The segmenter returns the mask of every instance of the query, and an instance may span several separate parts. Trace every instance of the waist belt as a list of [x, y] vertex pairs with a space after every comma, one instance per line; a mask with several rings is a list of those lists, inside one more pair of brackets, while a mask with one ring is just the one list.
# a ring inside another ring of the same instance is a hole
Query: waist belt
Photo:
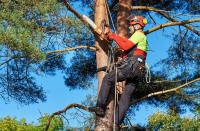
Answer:
[[145, 60], [143, 56], [134, 56], [126, 58], [129, 60], [127, 61], [138, 61], [140, 63], [145, 64]]

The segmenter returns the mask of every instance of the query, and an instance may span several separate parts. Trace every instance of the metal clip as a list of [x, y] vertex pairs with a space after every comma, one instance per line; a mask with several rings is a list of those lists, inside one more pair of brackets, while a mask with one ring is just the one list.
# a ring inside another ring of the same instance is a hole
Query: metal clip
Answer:
[[144, 61], [140, 58], [137, 58], [138, 61], [142, 63]]

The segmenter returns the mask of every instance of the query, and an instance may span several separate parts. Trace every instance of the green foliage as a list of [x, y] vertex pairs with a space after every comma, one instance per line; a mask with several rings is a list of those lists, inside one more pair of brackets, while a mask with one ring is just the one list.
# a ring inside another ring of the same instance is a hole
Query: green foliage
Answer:
[[32, 75], [36, 73], [39, 64], [41, 64], [41, 61], [45, 60], [45, 54], [44, 50], [45, 44], [42, 44], [47, 32], [49, 32], [50, 24], [50, 16], [55, 15], [58, 10], [62, 9], [60, 3], [56, 0], [47, 0], [43, 1], [37, 0], [1, 0], [0, 3], [0, 58], [1, 62], [0, 79], [0, 89], [2, 93], [1, 96], [4, 100], [9, 100], [10, 97], [16, 100], [21, 103], [28, 104], [37, 102], [40, 100], [45, 102], [45, 94], [42, 88], [35, 83]]
[[[18, 120], [15, 118], [7, 117], [0, 119], [0, 130], [3, 131], [44, 131], [45, 129], [46, 124], [48, 120], [48, 116], [46, 115], [43, 117], [39, 118], [39, 120], [37, 124], [29, 123], [28, 124], [25, 118], [24, 118], [20, 120]], [[52, 121], [50, 127], [49, 126], [49, 131], [60, 131], [64, 129], [64, 125], [62, 119], [59, 117], [55, 117]]]
[[[64, 130], [64, 124], [62, 118], [58, 116], [56, 116], [56, 118], [55, 116], [51, 122], [49, 129], [49, 131], [57, 131]], [[46, 116], [39, 118], [39, 126], [38, 124], [39, 129], [44, 130], [46, 127], [46, 125], [48, 121], [49, 116], [48, 115], [44, 115]]]
[[179, 115], [175, 114], [167, 114], [158, 112], [149, 117], [149, 122], [148, 127], [149, 125], [150, 130], [169, 131], [179, 130], [182, 131], [199, 131], [200, 129], [200, 114], [197, 113], [195, 117], [193, 118], [181, 118]]
[[24, 57], [28, 57], [32, 58], [36, 60], [44, 59], [44, 55], [38, 47], [38, 45], [41, 40], [44, 36], [43, 32], [45, 29], [42, 24], [48, 21], [48, 13], [55, 11], [59, 6], [57, 5], [59, 5], [56, 0], [36, 1], [38, 0], [25, 0], [27, 1], [19, 0], [15, 1], [9, 0], [4, 0], [0, 2], [0, 44], [1, 44], [5, 45], [8, 49], [15, 50], [22, 52]]
[[[66, 10], [63, 9], [63, 1], [51, 0], [39, 1], [41, 0], [14, 0], [16, 1], [8, 0], [1, 0], [0, 3], [0, 58], [2, 62], [0, 65], [2, 67], [0, 71], [0, 82], [1, 86], [0, 88], [4, 100], [11, 98], [23, 104], [28, 104], [46, 100], [45, 94], [42, 88], [35, 83], [33, 75], [43, 74], [55, 75], [57, 70], [61, 70], [65, 75], [66, 80], [65, 82], [67, 86], [74, 88], [79, 86], [88, 88], [91, 83], [91, 79], [94, 77], [95, 65], [94, 53], [89, 53], [90, 51], [81, 50], [79, 53], [75, 54], [75, 64], [79, 65], [76, 73], [78, 73], [77, 77], [70, 77], [75, 74], [72, 70], [73, 64], [66, 67], [67, 62], [63, 54], [54, 53], [46, 55], [48, 51], [56, 50], [81, 45], [92, 45], [94, 41], [94, 38], [87, 28], [77, 18], [70, 14], [65, 15]], [[78, 59], [81, 59], [82, 65], [78, 63]], [[82, 61], [86, 60], [88, 61], [85, 65]], [[75, 79], [76, 83], [72, 84]], [[78, 82], [76, 78], [80, 78]], [[78, 55], [83, 54], [83, 57]], [[81, 68], [83, 65], [85, 68]], [[87, 71], [84, 69], [88, 68]]]

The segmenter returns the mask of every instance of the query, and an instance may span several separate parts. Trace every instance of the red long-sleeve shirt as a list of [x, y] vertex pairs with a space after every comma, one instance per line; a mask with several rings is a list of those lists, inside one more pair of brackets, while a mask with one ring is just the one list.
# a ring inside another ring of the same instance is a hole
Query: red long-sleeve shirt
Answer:
[[116, 41], [116, 42], [120, 47], [122, 49], [125, 51], [129, 50], [130, 49], [136, 45], [136, 44], [126, 38], [121, 37], [114, 33], [110, 33], [109, 35], [109, 39]]
[[[129, 39], [122, 37], [121, 37], [114, 33], [110, 33], [108, 36], [108, 37], [110, 40], [114, 40], [119, 46], [123, 51], [124, 49], [123, 58], [126, 57], [130, 50], [131, 49], [135, 46], [137, 46], [138, 43], [134, 43], [134, 42], [129, 40]], [[146, 52], [136, 47], [136, 48], [133, 53], [132, 55], [140, 55], [144, 56], [145, 59], [146, 57]]]

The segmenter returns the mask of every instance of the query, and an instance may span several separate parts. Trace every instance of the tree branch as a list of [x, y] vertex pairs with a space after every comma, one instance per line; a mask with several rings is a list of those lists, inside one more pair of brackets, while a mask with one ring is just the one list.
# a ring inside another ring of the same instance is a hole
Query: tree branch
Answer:
[[169, 22], [162, 24], [161, 24], [150, 29], [146, 31], [145, 30], [145, 34], [148, 34], [160, 29], [165, 28], [163, 27], [173, 26], [180, 25], [184, 25], [189, 23], [200, 22], [200, 18], [195, 18], [197, 19], [191, 19], [182, 21], [174, 22]]
[[80, 49], [84, 49], [82, 48], [93, 50], [91, 51], [95, 51], [98, 49], [96, 47], [90, 46], [76, 46], [78, 47], [66, 48], [62, 50], [55, 50], [47, 52], [47, 54], [56, 53], [61, 53], [75, 50]]
[[[81, 14], [79, 14], [76, 10], [72, 8], [70, 4], [69, 5], [68, 0], [64, 0], [64, 4], [67, 8], [69, 11], [70, 11], [84, 23], [82, 24], [89, 25], [87, 22], [87, 21], [84, 20]], [[94, 29], [89, 26], [86, 26], [90, 28], [88, 29], [92, 30], [90, 31], [94, 33], [95, 32]]]
[[16, 59], [25, 58], [24, 56], [15, 56], [11, 57], [11, 58], [7, 60], [2, 63], [0, 63], [0, 67], [1, 66], [11, 61], [12, 60]]
[[195, 82], [200, 81], [200, 77], [198, 78], [197, 78], [182, 85], [178, 86], [178, 87], [167, 90], [160, 91], [152, 93], [149, 94], [135, 101], [133, 101], [132, 100], [131, 105], [135, 103], [143, 100], [147, 98], [159, 95], [168, 93], [177, 91], [178, 90], [185, 87], [190, 84]]
[[181, 80], [177, 80], [173, 81], [169, 80], [159, 80], [161, 81], [156, 80], [156, 81], [151, 82], [154, 83], [176, 83], [181, 82]]
[[65, 108], [54, 113], [49, 117], [48, 122], [46, 126], [45, 131], [48, 131], [50, 125], [53, 118], [57, 115], [61, 115], [61, 114], [66, 112], [68, 110], [74, 108], [78, 108], [89, 112], [93, 112], [91, 111], [90, 111], [88, 107], [78, 104], [74, 104], [76, 103], [72, 104], [71, 104], [65, 107]]
[[[146, 6], [133, 6], [132, 5], [131, 10], [140, 10], [153, 11], [158, 13], [169, 20], [173, 22], [179, 22], [171, 17], [166, 13], [165, 12], [164, 10], [161, 10], [154, 8]], [[199, 36], [200, 36], [200, 32], [196, 30], [191, 26], [187, 25], [182, 25], [193, 32]]]

